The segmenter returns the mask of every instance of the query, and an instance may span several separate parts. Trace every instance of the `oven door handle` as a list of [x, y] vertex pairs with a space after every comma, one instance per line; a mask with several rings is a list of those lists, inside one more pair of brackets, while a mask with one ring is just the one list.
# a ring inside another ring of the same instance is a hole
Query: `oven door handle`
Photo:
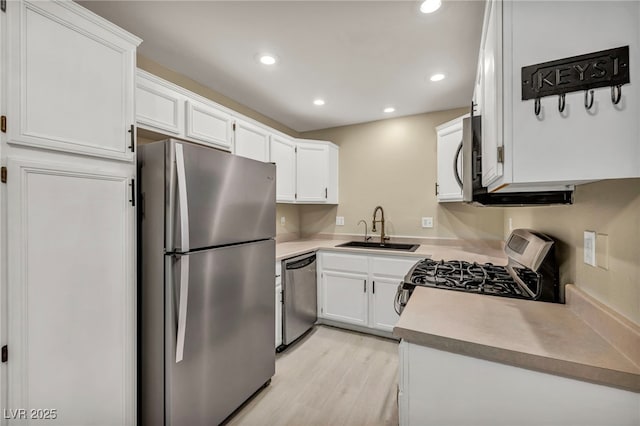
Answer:
[[462, 151], [463, 146], [463, 142], [461, 141], [457, 148], [456, 153], [454, 156], [453, 166], [454, 176], [460, 188], [463, 189], [463, 183], [458, 170], [458, 163], [459, 157]]

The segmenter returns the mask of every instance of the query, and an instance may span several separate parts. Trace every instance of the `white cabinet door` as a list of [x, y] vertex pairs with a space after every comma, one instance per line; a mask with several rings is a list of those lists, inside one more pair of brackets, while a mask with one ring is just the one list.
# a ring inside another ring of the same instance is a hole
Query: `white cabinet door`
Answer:
[[136, 48], [140, 40], [94, 15], [74, 2], [9, 2], [7, 18], [8, 44], [8, 142], [68, 152], [129, 161], [133, 160], [135, 131], [131, 127], [134, 123], [134, 81]]
[[271, 135], [270, 140], [270, 161], [276, 163], [276, 202], [291, 202], [295, 201], [296, 178], [296, 170], [295, 166], [296, 160], [296, 146], [293, 140], [281, 136]]
[[368, 307], [367, 286], [369, 285], [367, 275], [361, 274], [354, 274], [330, 271], [323, 271], [321, 275], [321, 295], [322, 303], [321, 316], [327, 319], [364, 326], [367, 326], [368, 318]]
[[[469, 425], [484, 426], [507, 425], [536, 426], [543, 425], [640, 425], [639, 397], [637, 393], [610, 387], [458, 354], [404, 341], [400, 343], [399, 359], [400, 371], [399, 426], [422, 425]], [[496, 410], [495, 402], [505, 400], [510, 402]], [[456, 399], [442, 396], [456, 394]]]
[[53, 425], [133, 425], [135, 421], [135, 317], [135, 210], [130, 203], [130, 176], [98, 171], [94, 168], [80, 169], [74, 165], [33, 162], [9, 158], [7, 191], [10, 202], [8, 212], [8, 305], [7, 341], [10, 361], [7, 365], [9, 387], [8, 407], [20, 408], [57, 408], [57, 418], [46, 422]]
[[482, 77], [481, 106], [482, 114], [481, 122], [482, 142], [482, 185], [487, 186], [503, 174], [503, 164], [498, 161], [498, 148], [503, 146], [502, 109], [502, 93], [503, 89], [502, 68], [502, 1], [490, 0], [486, 6], [484, 32], [481, 43]]
[[326, 144], [316, 143], [302, 143], [298, 142], [297, 147], [296, 170], [297, 168], [297, 196], [296, 200], [299, 202], [320, 203], [326, 203], [328, 196], [329, 148]]
[[437, 182], [438, 186], [437, 197], [439, 202], [462, 201], [462, 189], [456, 178], [456, 172], [459, 179], [462, 179], [462, 154], [461, 150], [462, 138], [462, 118], [461, 118], [443, 128], [438, 127], [437, 136]]
[[370, 305], [371, 307], [371, 327], [382, 330], [392, 332], [395, 325], [400, 316], [395, 312], [394, 301], [398, 286], [402, 282], [402, 278], [392, 279], [387, 278], [373, 277], [372, 280]]
[[260, 161], [267, 162], [269, 157], [268, 155], [269, 141], [269, 132], [265, 129], [241, 120], [236, 120], [235, 127], [235, 133], [234, 154]]
[[211, 105], [191, 99], [186, 100], [186, 137], [194, 140], [225, 149], [230, 150], [233, 142], [233, 117], [229, 114]]
[[275, 348], [278, 348], [282, 343], [282, 287], [280, 282], [280, 278], [276, 278], [277, 282], [275, 293]]
[[173, 136], [184, 137], [184, 96], [163, 84], [164, 80], [159, 79], [152, 75], [138, 69], [136, 77], [136, 121], [139, 126], [150, 130], [162, 133], [166, 133]]

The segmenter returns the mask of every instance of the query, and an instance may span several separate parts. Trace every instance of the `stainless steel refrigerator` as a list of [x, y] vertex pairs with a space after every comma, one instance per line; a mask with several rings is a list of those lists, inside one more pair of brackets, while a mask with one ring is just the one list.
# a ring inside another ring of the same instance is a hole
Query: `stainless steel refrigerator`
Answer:
[[269, 382], [275, 371], [274, 335], [275, 311], [273, 300], [275, 268], [275, 165], [247, 159], [214, 149], [174, 139], [142, 145], [138, 153], [139, 199], [139, 418], [141, 425], [218, 425], [254, 393]]

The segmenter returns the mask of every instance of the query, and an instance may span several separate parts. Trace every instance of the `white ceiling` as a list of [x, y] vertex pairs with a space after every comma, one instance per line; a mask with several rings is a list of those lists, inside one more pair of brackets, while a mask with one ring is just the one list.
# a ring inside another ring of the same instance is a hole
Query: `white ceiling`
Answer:
[[[82, 5], [144, 39], [139, 51], [142, 55], [195, 80], [297, 131], [305, 131], [465, 106], [470, 104], [480, 39], [484, 1], [446, 1], [435, 14], [420, 14], [418, 1], [171, 1], [80, 1]], [[257, 62], [255, 56], [262, 52], [271, 52], [280, 59], [276, 66], [268, 67]], [[436, 83], [430, 81], [429, 76], [438, 72], [446, 74], [446, 79]], [[318, 107], [311, 102], [318, 97], [326, 100], [326, 105]], [[388, 106], [396, 107], [396, 112], [387, 115], [381, 111]]]

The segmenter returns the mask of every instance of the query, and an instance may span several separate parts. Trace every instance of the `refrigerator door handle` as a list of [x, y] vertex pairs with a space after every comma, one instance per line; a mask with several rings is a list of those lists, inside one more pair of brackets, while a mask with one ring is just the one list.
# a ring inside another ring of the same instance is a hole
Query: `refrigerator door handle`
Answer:
[[187, 255], [179, 257], [180, 267], [180, 284], [178, 316], [176, 347], [176, 363], [182, 362], [183, 358], [185, 339], [186, 324], [188, 303], [189, 273], [189, 260], [190, 256]]
[[175, 150], [177, 173], [178, 199], [179, 199], [180, 227], [181, 235], [180, 252], [188, 252], [190, 248], [189, 237], [189, 225], [188, 202], [185, 167], [183, 149], [183, 145], [176, 143], [175, 146]]

